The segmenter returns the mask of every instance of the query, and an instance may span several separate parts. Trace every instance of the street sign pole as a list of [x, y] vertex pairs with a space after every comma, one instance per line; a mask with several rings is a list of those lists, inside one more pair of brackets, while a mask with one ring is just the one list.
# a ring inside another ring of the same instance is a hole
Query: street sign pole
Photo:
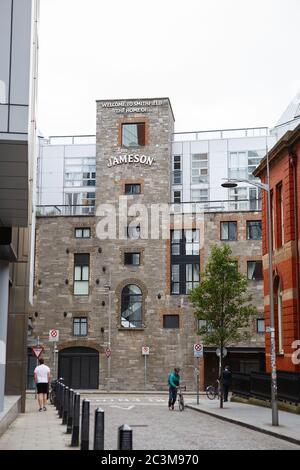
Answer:
[[197, 379], [197, 404], [199, 404], [200, 387], [200, 356], [198, 359]]
[[146, 390], [147, 380], [147, 355], [144, 355], [145, 360], [144, 363], [144, 368], [145, 366], [144, 372], [144, 376], [145, 388]]

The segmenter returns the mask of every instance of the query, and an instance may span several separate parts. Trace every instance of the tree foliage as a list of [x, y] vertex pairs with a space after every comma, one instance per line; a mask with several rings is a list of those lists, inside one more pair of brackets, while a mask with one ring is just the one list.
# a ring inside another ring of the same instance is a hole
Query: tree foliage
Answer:
[[213, 245], [210, 257], [206, 265], [204, 273], [201, 274], [201, 281], [199, 285], [190, 292], [190, 299], [195, 309], [195, 315], [199, 320], [203, 320], [203, 324], [199, 329], [198, 333], [203, 339], [206, 344], [217, 345], [222, 347], [249, 337], [249, 324], [251, 316], [256, 313], [256, 308], [251, 305], [252, 296], [247, 292], [248, 282], [247, 278], [238, 271], [237, 262], [232, 256], [232, 251], [228, 245], [221, 246]]

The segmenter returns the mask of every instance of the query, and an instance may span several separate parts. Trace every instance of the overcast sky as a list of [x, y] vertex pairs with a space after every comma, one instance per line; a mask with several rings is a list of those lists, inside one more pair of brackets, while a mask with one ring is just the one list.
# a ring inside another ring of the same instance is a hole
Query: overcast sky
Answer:
[[273, 126], [294, 96], [300, 90], [300, 69], [299, 50], [300, 0], [41, 0], [39, 78], [39, 127], [44, 135], [83, 134], [95, 134], [95, 99], [169, 97], [175, 114], [175, 131], [186, 131], [254, 126]]

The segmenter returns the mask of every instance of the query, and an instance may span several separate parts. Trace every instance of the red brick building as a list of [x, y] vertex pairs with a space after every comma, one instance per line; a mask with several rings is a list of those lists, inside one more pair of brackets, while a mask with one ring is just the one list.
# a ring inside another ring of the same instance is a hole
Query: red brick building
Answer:
[[[295, 341], [300, 339], [300, 319], [299, 278], [300, 218], [300, 125], [295, 130], [287, 132], [269, 153], [271, 201], [273, 244], [273, 270], [274, 308], [276, 340], [277, 366], [278, 370], [293, 371], [300, 371], [300, 366], [295, 359]], [[263, 191], [262, 197], [263, 231], [263, 253], [265, 324], [270, 326], [269, 278], [268, 259], [268, 225], [267, 192]], [[266, 156], [254, 173], [255, 176], [260, 177], [263, 183], [267, 183], [267, 161]], [[266, 333], [266, 360], [267, 370], [270, 371], [270, 334]]]

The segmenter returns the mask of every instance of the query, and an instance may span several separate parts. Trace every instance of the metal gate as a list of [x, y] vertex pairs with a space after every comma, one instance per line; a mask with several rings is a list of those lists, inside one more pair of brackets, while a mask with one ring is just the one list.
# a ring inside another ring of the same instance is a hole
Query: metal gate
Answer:
[[98, 389], [99, 379], [99, 355], [98, 351], [91, 348], [81, 347], [73, 347], [64, 349], [59, 352], [58, 365], [58, 377], [62, 377], [66, 385], [74, 389]]

